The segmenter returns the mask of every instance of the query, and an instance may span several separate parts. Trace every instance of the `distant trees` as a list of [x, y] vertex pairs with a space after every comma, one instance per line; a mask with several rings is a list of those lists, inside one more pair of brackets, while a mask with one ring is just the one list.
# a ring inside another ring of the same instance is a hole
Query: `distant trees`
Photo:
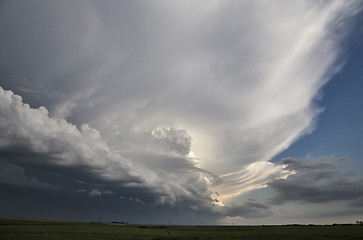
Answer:
[[354, 225], [359, 226], [363, 226], [363, 221], [361, 221], [357, 220], [355, 224], [351, 223], [338, 223], [340, 224], [336, 223], [332, 224], [332, 226], [350, 226], [348, 225], [352, 226]]

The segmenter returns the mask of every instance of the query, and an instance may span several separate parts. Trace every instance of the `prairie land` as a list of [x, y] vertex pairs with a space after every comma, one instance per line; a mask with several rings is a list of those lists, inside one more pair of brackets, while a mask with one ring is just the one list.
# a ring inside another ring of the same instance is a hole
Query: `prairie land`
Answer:
[[103, 239], [111, 240], [116, 239], [154, 240], [169, 239], [177, 240], [180, 239], [221, 239], [276, 240], [287, 239], [292, 240], [296, 239], [315, 240], [333, 239], [336, 240], [363, 240], [363, 227], [359, 226], [260, 226], [172, 226], [150, 225], [135, 225], [131, 224], [127, 225], [119, 224], [98, 224], [75, 222], [49, 221], [43, 220], [32, 220], [0, 219], [0, 239], [5, 240], [16, 239], [39, 240], [46, 239], [59, 240], [63, 239], [72, 240], [88, 239], [86, 240]]

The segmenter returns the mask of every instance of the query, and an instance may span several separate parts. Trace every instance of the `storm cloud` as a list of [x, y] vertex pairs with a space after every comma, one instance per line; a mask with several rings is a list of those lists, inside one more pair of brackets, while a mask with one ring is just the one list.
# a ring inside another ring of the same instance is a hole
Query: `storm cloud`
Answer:
[[[49, 184], [40, 182], [35, 176], [25, 177], [23, 166], [41, 171], [51, 172], [72, 178], [74, 182], [72, 187], [89, 187], [88, 193], [91, 197], [98, 196], [104, 193], [123, 192], [127, 187], [129, 192], [136, 192], [130, 188], [142, 188], [151, 196], [146, 200], [152, 203], [173, 205], [175, 202], [194, 199], [198, 201], [210, 199], [205, 179], [199, 176], [200, 170], [191, 162], [187, 159], [176, 156], [165, 156], [160, 155], [154, 156], [150, 153], [139, 154], [138, 158], [143, 159], [148, 158], [149, 161], [160, 162], [164, 167], [153, 171], [147, 164], [134, 166], [130, 160], [121, 156], [117, 153], [111, 151], [96, 129], [92, 129], [87, 125], [82, 125], [80, 129], [60, 118], [49, 118], [47, 110], [43, 107], [34, 109], [23, 103], [21, 97], [0, 88], [1, 131], [2, 135], [0, 153], [4, 173], [1, 178], [6, 178], [1, 182], [13, 185], [21, 185], [20, 181], [23, 181], [23, 186], [45, 186]], [[183, 131], [175, 133], [171, 130], [171, 137], [176, 139], [169, 144], [173, 146], [178, 146], [179, 136]], [[175, 170], [171, 173], [167, 173], [171, 168]], [[164, 135], [157, 134], [158, 139]], [[93, 187], [104, 188], [100, 190]], [[32, 175], [30, 170], [27, 175]], [[78, 193], [86, 192], [77, 190]], [[65, 184], [60, 181], [59, 185]]]
[[274, 180], [268, 183], [268, 187], [272, 189], [275, 193], [275, 196], [269, 200], [270, 203], [275, 204], [281, 204], [290, 201], [295, 201], [309, 203], [324, 203], [342, 201], [349, 201], [353, 204], [363, 197], [363, 191], [362, 187], [363, 179], [358, 178], [353, 171], [341, 172], [344, 165], [349, 164], [348, 158], [321, 157], [317, 159], [311, 158], [303, 159], [287, 158], [282, 160], [279, 164], [286, 166], [285, 168], [295, 172], [295, 174], [291, 175], [285, 179]]
[[[82, 196], [95, 202], [105, 198], [134, 204], [201, 211], [212, 216], [237, 214], [247, 217], [270, 215], [268, 206], [250, 201], [238, 206], [227, 206], [216, 214], [214, 204], [251, 190], [268, 186], [280, 193], [270, 201], [277, 203], [284, 201], [277, 196], [286, 196], [286, 200], [300, 197], [308, 201], [313, 200], [297, 190], [295, 197], [286, 195], [283, 188], [301, 177], [301, 166], [290, 162], [276, 164], [268, 161], [297, 140], [315, 129], [317, 117], [324, 109], [316, 103], [322, 87], [341, 68], [341, 44], [349, 29], [349, 20], [360, 11], [359, 1], [210, 1], [106, 1], [2, 1], [0, 11], [0, 69], [1, 73], [0, 86], [0, 160], [4, 169], [0, 181], [5, 186], [22, 186], [63, 191], [73, 196]], [[341, 178], [343, 186], [349, 185], [349, 179]], [[218, 196], [211, 197], [213, 192], [218, 192]], [[331, 195], [339, 194], [331, 190]]]

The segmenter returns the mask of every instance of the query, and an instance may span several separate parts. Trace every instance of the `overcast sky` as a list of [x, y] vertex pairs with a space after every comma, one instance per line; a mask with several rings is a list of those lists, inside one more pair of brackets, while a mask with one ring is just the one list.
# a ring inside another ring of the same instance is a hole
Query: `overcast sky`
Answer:
[[363, 95], [363, 34], [362, 1], [224, 1], [220, 0], [178, 1], [157, 0], [147, 1], [53, 1], [43, 0], [25, 1], [0, 1], [0, 217], [43, 218], [94, 221], [101, 217], [106, 221], [127, 221], [131, 223], [192, 224], [266, 224], [355, 222], [363, 217], [363, 201]]

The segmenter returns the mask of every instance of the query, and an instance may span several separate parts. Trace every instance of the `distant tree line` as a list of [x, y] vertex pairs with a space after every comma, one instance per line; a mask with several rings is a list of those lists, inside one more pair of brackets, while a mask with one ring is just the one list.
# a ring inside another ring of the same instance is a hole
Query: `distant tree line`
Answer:
[[357, 220], [355, 224], [349, 223], [345, 223], [341, 224], [335, 223], [331, 225], [335, 226], [346, 226], [350, 225], [363, 226], [363, 221], [361, 221]]

